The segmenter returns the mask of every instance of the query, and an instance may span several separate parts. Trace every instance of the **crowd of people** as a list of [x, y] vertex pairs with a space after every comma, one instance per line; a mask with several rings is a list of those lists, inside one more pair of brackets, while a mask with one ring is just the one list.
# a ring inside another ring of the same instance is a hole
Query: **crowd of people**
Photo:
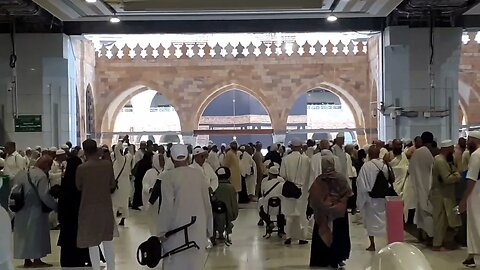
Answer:
[[11, 184], [10, 206], [14, 235], [14, 257], [23, 260], [26, 268], [51, 266], [40, 260], [51, 252], [50, 229], [60, 229], [58, 244], [61, 248], [60, 264], [64, 267], [92, 266], [94, 270], [100, 269], [101, 261], [105, 261], [109, 270], [115, 269], [115, 254], [112, 240], [119, 235], [118, 226], [125, 226], [131, 210], [145, 212], [151, 235], [158, 236], [165, 250], [174, 250], [185, 243], [184, 235], [168, 233], [194, 221], [188, 228], [189, 239], [198, 244], [201, 250], [187, 249], [163, 261], [163, 269], [202, 269], [202, 251], [208, 242], [214, 246], [221, 242], [232, 245], [231, 236], [239, 211], [239, 204], [257, 203], [259, 215], [258, 226], [265, 226], [266, 238], [275, 232], [284, 239], [284, 245], [304, 245], [312, 238], [310, 266], [342, 268], [350, 255], [349, 214], [353, 217], [353, 222], [364, 226], [369, 237], [368, 251], [376, 251], [375, 237], [386, 237], [386, 201], [388, 196], [399, 196], [404, 202], [404, 223], [414, 223], [418, 227], [418, 239], [435, 251], [453, 250], [466, 243], [469, 253], [463, 265], [475, 266], [474, 256], [480, 254], [480, 212], [476, 206], [480, 201], [480, 188], [476, 183], [479, 177], [480, 159], [480, 131], [469, 132], [468, 140], [461, 137], [456, 144], [449, 140], [436, 142], [432, 133], [426, 132], [412, 141], [396, 139], [387, 143], [377, 140], [361, 148], [357, 145], [345, 145], [344, 133], [339, 132], [334, 140], [306, 141], [295, 139], [287, 144], [277, 143], [267, 147], [269, 153], [262, 155], [263, 145], [259, 142], [240, 145], [235, 141], [218, 146], [211, 142], [205, 147], [179, 144], [157, 145], [151, 141], [141, 142], [138, 151], [126, 135], [110, 148], [89, 139], [74, 148], [69, 142], [58, 149], [37, 147], [17, 152], [15, 142], [8, 142], [0, 153], [0, 168]]

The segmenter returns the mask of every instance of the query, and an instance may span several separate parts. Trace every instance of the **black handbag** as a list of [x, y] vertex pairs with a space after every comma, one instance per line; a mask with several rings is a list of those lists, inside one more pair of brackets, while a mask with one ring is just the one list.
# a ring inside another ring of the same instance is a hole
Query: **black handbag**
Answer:
[[13, 188], [10, 194], [9, 199], [8, 206], [11, 211], [15, 213], [18, 212], [24, 207], [25, 203], [25, 198], [23, 185], [18, 185]]
[[282, 195], [287, 198], [291, 198], [298, 199], [301, 197], [302, 193], [302, 192], [301, 188], [297, 187], [296, 184], [290, 181], [285, 181], [285, 183], [283, 185], [282, 191]]
[[[282, 191], [282, 195], [287, 198], [291, 198], [298, 199], [301, 197], [302, 193], [302, 189], [300, 188], [294, 183], [285, 179], [286, 180], [284, 184], [283, 185]], [[301, 158], [300, 156], [298, 160], [297, 168], [300, 168]], [[298, 170], [297, 173], [298, 175]]]

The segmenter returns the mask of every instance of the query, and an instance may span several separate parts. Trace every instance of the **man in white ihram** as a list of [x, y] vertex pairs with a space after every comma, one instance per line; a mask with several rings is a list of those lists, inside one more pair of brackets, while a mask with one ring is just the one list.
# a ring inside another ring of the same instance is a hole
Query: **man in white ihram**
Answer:
[[301, 188], [302, 194], [299, 199], [291, 198], [286, 198], [282, 199], [282, 210], [286, 217], [287, 223], [285, 244], [290, 245], [293, 239], [297, 239], [301, 245], [309, 243], [304, 239], [306, 238], [305, 231], [307, 227], [306, 210], [308, 202], [308, 191], [311, 185], [310, 176], [311, 167], [310, 166], [310, 159], [305, 155], [300, 154], [303, 143], [301, 140], [295, 139], [292, 143], [292, 153], [285, 157], [282, 163], [280, 173], [281, 177], [288, 181], [295, 183], [297, 187]]
[[199, 169], [203, 174], [206, 182], [209, 187], [211, 188], [211, 192], [215, 192], [215, 191], [218, 187], [219, 183], [218, 182], [218, 178], [211, 166], [206, 161], [208, 155], [207, 151], [201, 148], [197, 148], [193, 149], [193, 157], [194, 161], [189, 167]]
[[165, 172], [162, 178], [162, 201], [159, 214], [159, 235], [165, 251], [169, 251], [185, 244], [185, 237], [183, 231], [166, 238], [162, 236], [167, 232], [185, 225], [191, 222], [192, 215], [196, 217], [196, 222], [188, 228], [188, 232], [189, 240], [196, 242], [200, 250], [192, 248], [173, 255], [163, 260], [163, 270], [199, 270], [203, 269], [205, 256], [205, 248], [207, 244], [207, 239], [213, 235], [213, 220], [212, 211], [208, 189], [209, 187], [205, 180], [204, 176], [200, 170], [194, 168], [188, 167], [188, 148], [184, 145], [174, 145], [171, 149], [171, 158], [176, 168]]
[[468, 170], [466, 178], [467, 180], [467, 186], [462, 200], [459, 206], [459, 211], [462, 213], [467, 212], [467, 236], [468, 258], [462, 263], [468, 267], [476, 267], [475, 256], [480, 256], [480, 186], [479, 182], [480, 170], [480, 131], [473, 131], [469, 133], [467, 146], [471, 154], [470, 160], [468, 166]]
[[421, 242], [426, 241], [428, 242], [433, 236], [433, 207], [430, 202], [429, 198], [432, 182], [432, 171], [434, 160], [431, 149], [434, 138], [433, 134], [429, 132], [424, 132], [421, 137], [422, 143], [422, 147], [417, 149], [410, 160], [409, 168], [410, 178], [412, 182], [417, 200], [417, 205], [415, 215], [415, 223], [419, 229], [419, 239]]

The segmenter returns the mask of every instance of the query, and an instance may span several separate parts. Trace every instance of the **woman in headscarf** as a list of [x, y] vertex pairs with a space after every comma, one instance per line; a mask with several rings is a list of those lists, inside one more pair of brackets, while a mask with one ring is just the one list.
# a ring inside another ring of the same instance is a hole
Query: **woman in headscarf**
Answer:
[[349, 185], [348, 180], [345, 176], [335, 171], [335, 159], [331, 156], [324, 156], [322, 159], [322, 174], [316, 178], [310, 189], [309, 204], [313, 210], [315, 221], [312, 238], [310, 262], [310, 267], [332, 267], [336, 269], [345, 265], [343, 261], [349, 258], [351, 246], [349, 234], [347, 207], [348, 198], [353, 195], [352, 191]]
[[88, 249], [84, 248], [84, 249], [77, 248], [77, 238], [78, 220], [81, 197], [81, 193], [76, 189], [75, 179], [77, 167], [82, 164], [82, 160], [76, 156], [72, 156], [67, 159], [67, 164], [64, 177], [61, 182], [59, 199], [58, 204], [58, 218], [60, 225], [60, 232], [58, 242], [58, 246], [61, 246], [60, 263], [62, 267], [80, 267], [91, 266]]
[[132, 209], [136, 210], [140, 210], [140, 207], [143, 206], [143, 201], [142, 197], [143, 189], [143, 179], [147, 171], [152, 168], [152, 161], [153, 153], [149, 151], [144, 153], [143, 157], [136, 165], [134, 169], [134, 193], [132, 205]]

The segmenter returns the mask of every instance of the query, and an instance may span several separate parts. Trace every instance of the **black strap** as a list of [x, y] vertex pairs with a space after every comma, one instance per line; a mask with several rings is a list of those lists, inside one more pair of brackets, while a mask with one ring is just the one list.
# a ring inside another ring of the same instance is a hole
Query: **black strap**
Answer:
[[280, 184], [280, 182], [277, 182], [275, 185], [270, 188], [267, 192], [263, 194], [263, 197], [267, 197], [266, 196], [273, 191], [273, 189], [276, 189], [274, 188]]
[[29, 183], [32, 187], [34, 191], [34, 192], [38, 198], [41, 203], [45, 205], [46, 205], [42, 200], [38, 192], [38, 189], [37, 188], [33, 183], [31, 179], [30, 173], [28, 169], [27, 174], [27, 179]]
[[116, 185], [116, 189], [118, 189], [118, 180], [122, 174], [124, 170], [126, 163], [127, 158], [128, 157], [124, 156], [124, 163], [122, 168], [120, 172], [116, 178], [115, 180], [117, 187]]

